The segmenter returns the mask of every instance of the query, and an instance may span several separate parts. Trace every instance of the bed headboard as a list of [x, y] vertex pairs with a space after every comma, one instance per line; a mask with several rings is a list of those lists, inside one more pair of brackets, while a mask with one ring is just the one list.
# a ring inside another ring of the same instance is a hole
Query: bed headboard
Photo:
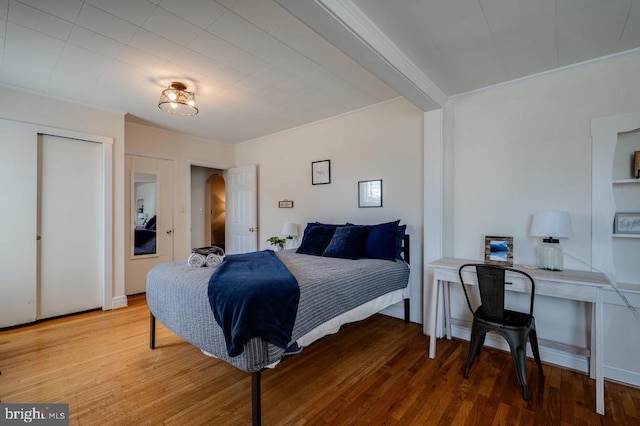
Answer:
[[403, 240], [402, 253], [403, 258], [407, 264], [410, 264], [410, 235], [406, 234], [403, 236]]

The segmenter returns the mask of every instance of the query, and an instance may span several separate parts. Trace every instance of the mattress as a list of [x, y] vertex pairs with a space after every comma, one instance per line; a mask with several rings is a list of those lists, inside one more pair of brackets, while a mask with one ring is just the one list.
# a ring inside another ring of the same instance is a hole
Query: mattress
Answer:
[[[409, 275], [409, 266], [403, 261], [368, 259], [351, 260], [299, 254], [292, 249], [276, 253], [297, 280], [300, 288], [300, 299], [291, 342], [303, 347], [323, 336], [337, 331], [342, 324], [362, 319], [402, 299], [402, 292], [407, 286]], [[165, 263], [153, 267], [147, 275], [147, 302], [152, 313], [160, 322], [176, 334], [205, 352], [223, 360], [246, 372], [255, 372], [275, 364], [285, 355], [285, 349], [269, 344], [258, 338], [251, 339], [246, 345], [243, 353], [234, 357], [228, 357], [223, 334], [214, 317], [207, 295], [208, 281], [213, 272], [213, 268], [193, 268], [184, 263]]]

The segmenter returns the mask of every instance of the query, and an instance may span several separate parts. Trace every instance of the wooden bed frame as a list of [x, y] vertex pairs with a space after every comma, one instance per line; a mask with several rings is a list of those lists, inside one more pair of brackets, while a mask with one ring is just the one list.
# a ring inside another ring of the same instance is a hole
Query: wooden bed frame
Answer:
[[[252, 391], [252, 426], [261, 426], [261, 372], [265, 369], [251, 373], [252, 379], [252, 383], [251, 387]], [[403, 246], [402, 248], [403, 258], [407, 264], [410, 264], [410, 235], [405, 234], [403, 238]], [[155, 349], [156, 321], [155, 316], [150, 312], [150, 349]], [[404, 323], [410, 323], [410, 298], [404, 298]]]

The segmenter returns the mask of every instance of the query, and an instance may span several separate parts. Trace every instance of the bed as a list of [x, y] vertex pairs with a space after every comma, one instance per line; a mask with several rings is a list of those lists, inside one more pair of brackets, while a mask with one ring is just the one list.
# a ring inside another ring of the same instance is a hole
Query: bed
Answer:
[[[327, 256], [337, 235], [346, 233], [339, 224], [332, 230], [322, 224], [308, 224], [300, 247], [275, 253], [276, 257], [296, 279], [299, 287], [299, 300], [290, 340], [286, 345], [276, 345], [256, 337], [248, 339], [240, 353], [230, 356], [228, 339], [215, 316], [208, 295], [211, 276], [217, 274], [209, 268], [193, 268], [184, 263], [160, 264], [151, 269], [147, 277], [147, 301], [151, 312], [150, 335], [150, 347], [155, 349], [155, 323], [156, 319], [176, 334], [199, 348], [206, 354], [220, 359], [252, 375], [252, 424], [261, 425], [260, 390], [260, 373], [266, 368], [273, 368], [287, 355], [296, 353], [323, 336], [338, 332], [341, 325], [364, 319], [389, 306], [404, 300], [405, 321], [409, 321], [408, 281], [409, 277], [409, 236], [404, 234], [405, 227], [400, 227], [396, 221], [374, 229], [386, 229], [388, 237], [393, 228], [393, 256], [385, 255], [385, 259], [373, 252], [367, 254], [378, 258], [362, 258], [366, 251], [363, 247], [357, 250], [357, 257], [352, 253], [339, 253], [340, 257]], [[378, 250], [380, 239], [375, 237], [373, 251]], [[316, 237], [324, 232], [318, 246]], [[313, 232], [314, 226], [324, 228]]]

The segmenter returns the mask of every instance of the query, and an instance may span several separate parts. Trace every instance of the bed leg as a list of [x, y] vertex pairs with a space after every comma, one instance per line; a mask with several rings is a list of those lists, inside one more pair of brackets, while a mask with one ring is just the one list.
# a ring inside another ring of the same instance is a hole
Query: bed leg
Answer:
[[252, 426], [261, 426], [261, 371], [257, 371], [252, 373]]
[[411, 299], [408, 298], [404, 299], [404, 321], [405, 323], [409, 323], [410, 321], [410, 300]]
[[152, 314], [150, 314], [150, 349], [155, 349], [155, 316]]

